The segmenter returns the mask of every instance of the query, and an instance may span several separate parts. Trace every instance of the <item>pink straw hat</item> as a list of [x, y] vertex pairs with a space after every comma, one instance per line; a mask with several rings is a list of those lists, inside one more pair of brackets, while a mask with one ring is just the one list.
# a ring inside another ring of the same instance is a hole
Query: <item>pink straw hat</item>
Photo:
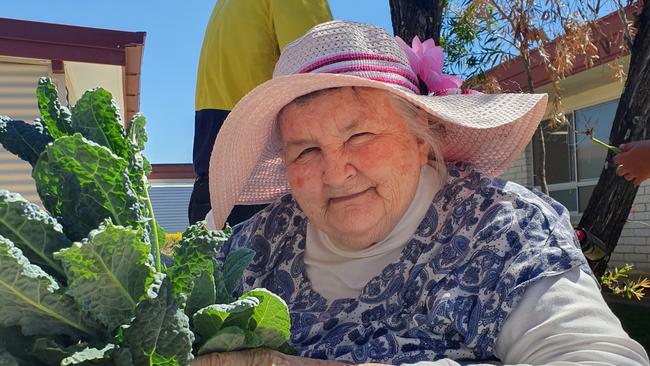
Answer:
[[491, 94], [420, 95], [418, 78], [409, 63], [407, 56], [394, 37], [376, 26], [346, 21], [333, 21], [315, 26], [302, 37], [286, 47], [277, 63], [272, 80], [267, 81], [250, 92], [235, 106], [225, 121], [216, 139], [210, 162], [209, 180], [212, 211], [215, 225], [221, 227], [235, 204], [254, 204], [269, 203], [290, 192], [281, 155], [281, 142], [276, 126], [276, 116], [283, 107], [298, 97], [322, 89], [350, 86], [379, 88], [394, 93], [429, 113], [445, 127], [442, 150], [445, 162], [465, 161], [487, 174], [497, 175], [504, 171], [519, 154], [530, 140], [545, 111], [547, 94]]

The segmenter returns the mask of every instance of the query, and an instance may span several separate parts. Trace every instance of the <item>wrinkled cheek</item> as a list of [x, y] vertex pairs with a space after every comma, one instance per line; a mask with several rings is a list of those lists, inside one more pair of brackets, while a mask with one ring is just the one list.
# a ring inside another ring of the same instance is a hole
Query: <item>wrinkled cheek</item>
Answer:
[[386, 146], [380, 146], [378, 147], [370, 146], [359, 149], [358, 161], [364, 168], [374, 171], [387, 169], [398, 175], [402, 175], [407, 174], [418, 168], [419, 160], [418, 162], [416, 156], [407, 152], [403, 147], [402, 149]]
[[290, 187], [294, 190], [301, 190], [304, 188], [305, 182], [305, 178], [301, 176], [297, 176], [295, 177], [290, 177], [289, 179], [289, 183]]
[[302, 191], [309, 190], [311, 185], [313, 185], [313, 181], [315, 176], [310, 168], [305, 166], [299, 166], [297, 167], [289, 168], [287, 172], [287, 176], [289, 184], [291, 189], [295, 191]]

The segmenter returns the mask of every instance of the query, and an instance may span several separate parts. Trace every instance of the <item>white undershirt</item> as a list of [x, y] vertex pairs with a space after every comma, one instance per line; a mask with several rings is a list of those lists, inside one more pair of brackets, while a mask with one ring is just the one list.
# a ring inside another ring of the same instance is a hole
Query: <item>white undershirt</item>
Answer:
[[413, 199], [404, 215], [389, 235], [383, 240], [364, 250], [358, 251], [346, 251], [336, 246], [325, 233], [319, 230], [312, 224], [308, 222], [304, 262], [308, 277], [314, 290], [329, 300], [348, 298], [356, 298], [368, 282], [382, 271], [386, 266], [399, 258], [403, 249], [426, 214], [437, 189], [432, 189], [435, 183], [434, 169], [427, 164], [421, 171], [417, 189]]

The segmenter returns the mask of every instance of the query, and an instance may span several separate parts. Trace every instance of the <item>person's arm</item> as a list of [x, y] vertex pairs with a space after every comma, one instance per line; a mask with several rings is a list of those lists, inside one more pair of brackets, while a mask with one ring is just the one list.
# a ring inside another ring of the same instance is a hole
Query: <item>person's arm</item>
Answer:
[[315, 25], [332, 20], [332, 17], [327, 0], [271, 0], [271, 14], [276, 37], [280, 51], [284, 49], [286, 45], [302, 36]]
[[598, 286], [594, 279], [577, 268], [562, 275], [548, 278], [530, 287], [504, 323], [496, 344], [496, 355], [506, 364], [557, 365], [649, 365], [648, 356], [642, 347], [628, 336], [622, 328], [619, 320], [611, 311], [601, 296]]
[[[604, 301], [594, 279], [577, 268], [561, 275], [545, 278], [530, 287], [505, 321], [496, 343], [496, 355], [505, 365], [566, 366], [590, 365], [633, 366], [650, 365], [647, 354], [641, 346], [624, 332], [619, 321]], [[412, 365], [423, 366], [460, 366], [453, 360], [440, 360], [432, 362], [421, 362]]]

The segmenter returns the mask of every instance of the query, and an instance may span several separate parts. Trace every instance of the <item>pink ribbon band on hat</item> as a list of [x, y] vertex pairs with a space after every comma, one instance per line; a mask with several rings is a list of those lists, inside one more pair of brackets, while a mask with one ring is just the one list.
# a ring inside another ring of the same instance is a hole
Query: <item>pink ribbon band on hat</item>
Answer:
[[388, 56], [378, 54], [362, 53], [343, 53], [326, 57], [319, 59], [299, 70], [298, 73], [319, 73], [342, 74], [354, 75], [373, 80], [395, 85], [402, 88], [406, 88], [414, 93], [419, 94], [418, 79], [414, 72], [399, 59]]

